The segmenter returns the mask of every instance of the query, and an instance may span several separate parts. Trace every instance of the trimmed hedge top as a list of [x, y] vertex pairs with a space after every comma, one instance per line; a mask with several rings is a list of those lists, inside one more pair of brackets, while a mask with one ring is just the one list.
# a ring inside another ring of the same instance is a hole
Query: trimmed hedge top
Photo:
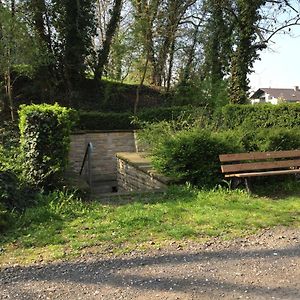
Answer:
[[233, 129], [238, 127], [249, 128], [269, 128], [273, 127], [288, 128], [300, 127], [300, 104], [290, 104], [280, 104], [276, 105], [268, 104], [242, 105], [228, 105], [224, 107], [221, 112], [221, 119], [218, 115], [220, 127], [225, 128]]
[[[130, 112], [117, 113], [115, 112], [93, 112], [79, 111], [79, 120], [78, 125], [76, 129], [83, 130], [122, 130], [137, 129], [138, 125], [133, 123], [134, 115]], [[184, 114], [195, 115], [196, 113], [203, 114], [203, 109], [190, 106], [175, 106], [173, 107], [166, 107], [156, 108], [144, 110], [138, 113], [135, 117], [139, 120], [143, 122], [154, 122], [175, 120], [179, 117]]]
[[[134, 117], [143, 122], [154, 122], [176, 120], [183, 115], [201, 116], [205, 115], [209, 117], [209, 123], [216, 125], [215, 128], [224, 129], [234, 129], [241, 127], [246, 129], [259, 128], [270, 128], [274, 127], [285, 128], [291, 128], [300, 127], [300, 104], [289, 104], [276, 105], [268, 104], [244, 105], [230, 105], [224, 106], [221, 110], [212, 116], [210, 111], [206, 111], [202, 108], [190, 106], [181, 106], [154, 108], [141, 111]], [[117, 113], [113, 112], [91, 112], [79, 111], [79, 122], [76, 129], [83, 130], [121, 130], [138, 129], [138, 125], [132, 122], [134, 115], [130, 112]]]

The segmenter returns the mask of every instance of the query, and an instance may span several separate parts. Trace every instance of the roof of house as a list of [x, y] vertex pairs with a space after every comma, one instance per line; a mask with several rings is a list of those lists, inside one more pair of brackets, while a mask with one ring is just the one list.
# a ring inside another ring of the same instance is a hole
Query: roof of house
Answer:
[[290, 101], [300, 101], [300, 89], [292, 89], [272, 88], [261, 88], [254, 92], [254, 94], [250, 97], [253, 99], [260, 97], [265, 93], [269, 94], [272, 97], [277, 98], [281, 98]]

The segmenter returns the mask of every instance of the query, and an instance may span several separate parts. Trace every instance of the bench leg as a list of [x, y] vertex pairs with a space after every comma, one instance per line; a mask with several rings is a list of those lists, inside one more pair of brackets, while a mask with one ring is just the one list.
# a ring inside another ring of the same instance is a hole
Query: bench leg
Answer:
[[246, 186], [246, 190], [250, 195], [251, 193], [251, 188], [250, 179], [248, 178], [244, 178], [245, 188]]
[[234, 177], [230, 182], [230, 189], [234, 189], [238, 188], [238, 187], [242, 182], [242, 180], [240, 178], [236, 177]]
[[231, 180], [230, 185], [230, 189], [237, 189], [240, 185], [244, 183], [244, 185], [246, 189], [246, 190], [250, 195], [251, 193], [251, 188], [250, 179], [248, 178], [243, 178], [243, 179], [236, 177], [235, 177]]

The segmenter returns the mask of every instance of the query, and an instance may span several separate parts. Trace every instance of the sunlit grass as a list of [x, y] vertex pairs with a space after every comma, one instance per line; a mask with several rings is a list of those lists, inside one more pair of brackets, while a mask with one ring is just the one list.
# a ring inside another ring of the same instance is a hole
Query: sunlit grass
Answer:
[[[54, 193], [48, 196], [41, 197], [39, 206], [28, 209], [21, 217], [15, 216], [10, 229], [1, 237], [0, 248], [2, 248], [0, 259], [0, 264], [17, 263], [28, 263], [42, 260], [46, 261], [79, 256], [82, 252], [113, 253], [117, 254], [136, 249], [146, 249], [152, 247], [160, 247], [175, 240], [195, 240], [202, 242], [212, 237], [218, 237], [228, 239], [253, 233], [260, 229], [279, 225], [288, 226], [300, 226], [300, 198], [290, 191], [286, 191], [279, 199], [249, 195], [243, 191], [231, 191], [224, 189], [218, 189], [211, 191], [203, 191], [185, 187], [174, 187], [164, 194], [138, 196], [130, 200], [114, 200], [103, 202], [82, 203], [73, 196], [62, 193]], [[290, 190], [295, 190], [294, 185]]]

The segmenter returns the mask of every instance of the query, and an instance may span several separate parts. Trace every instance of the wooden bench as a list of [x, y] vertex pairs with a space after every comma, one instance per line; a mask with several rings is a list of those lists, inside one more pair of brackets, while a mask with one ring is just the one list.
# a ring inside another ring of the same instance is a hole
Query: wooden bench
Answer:
[[249, 179], [253, 177], [293, 174], [300, 173], [300, 150], [293, 150], [289, 151], [258, 152], [228, 154], [218, 155], [221, 163], [221, 170], [225, 177], [231, 179], [231, 188], [237, 187], [240, 183], [244, 181], [247, 191], [250, 192]]

